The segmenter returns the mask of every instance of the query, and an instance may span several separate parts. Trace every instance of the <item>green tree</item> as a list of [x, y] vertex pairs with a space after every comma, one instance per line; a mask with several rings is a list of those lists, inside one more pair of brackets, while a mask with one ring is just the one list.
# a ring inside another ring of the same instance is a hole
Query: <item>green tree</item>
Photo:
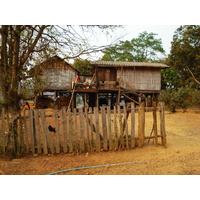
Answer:
[[180, 87], [180, 78], [178, 74], [173, 70], [170, 68], [166, 68], [168, 69], [161, 69], [161, 89], [163, 89], [163, 90], [167, 88], [176, 88]]
[[76, 70], [77, 69], [80, 73], [80, 75], [91, 75], [92, 72], [91, 71], [92, 69], [89, 61], [87, 60], [75, 59], [73, 66]]
[[99, 29], [103, 31], [116, 27], [104, 25], [96, 26], [79, 26], [80, 31], [77, 31], [78, 28], [73, 26], [58, 26], [36, 25], [2, 25], [0, 28], [0, 72], [1, 76], [0, 81], [0, 91], [2, 95], [9, 124], [8, 141], [8, 145], [5, 153], [11, 157], [19, 155], [18, 141], [17, 139], [18, 135], [17, 128], [17, 119], [19, 115], [19, 102], [23, 95], [19, 90], [19, 84], [32, 76], [32, 68], [37, 64], [56, 54], [61, 54], [66, 58], [77, 58], [84, 54], [89, 54], [101, 50], [106, 47], [94, 47], [89, 44], [88, 38], [84, 37], [84, 32], [94, 31], [95, 29]]
[[192, 87], [196, 87], [197, 85], [193, 79], [190, 72], [191, 71], [196, 79], [200, 81], [200, 26], [198, 25], [187, 25], [185, 26], [180, 26], [176, 31], [173, 37], [172, 45], [170, 53], [168, 59], [168, 64], [180, 77], [180, 85], [184, 85], [188, 84], [194, 86]]
[[162, 42], [161, 39], [157, 39], [154, 37], [158, 34], [152, 33], [148, 33], [145, 31], [141, 33], [140, 33], [138, 37], [139, 38], [134, 38], [130, 41], [121, 41], [117, 44], [111, 47], [107, 48], [103, 51], [104, 54], [101, 60], [120, 61], [146, 62], [148, 61], [153, 62], [151, 61], [156, 61], [160, 58], [158, 58], [158, 53], [165, 55], [165, 52], [162, 46]]
[[192, 101], [194, 93], [192, 91], [190, 87], [185, 87], [183, 86], [178, 88], [168, 88], [164, 91], [163, 91], [159, 97], [160, 100], [165, 102], [171, 112], [176, 112], [176, 108], [180, 108], [184, 110], [182, 111], [185, 112], [186, 111], [188, 107], [192, 105]]

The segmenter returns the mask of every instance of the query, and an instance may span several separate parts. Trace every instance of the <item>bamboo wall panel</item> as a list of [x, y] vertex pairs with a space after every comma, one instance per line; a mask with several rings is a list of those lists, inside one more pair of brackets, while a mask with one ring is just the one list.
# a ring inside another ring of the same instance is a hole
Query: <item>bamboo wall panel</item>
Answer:
[[121, 81], [121, 86], [127, 88], [125, 89], [142, 90], [160, 90], [161, 88], [161, 78], [160, 69], [148, 68], [131, 68], [125, 67], [127, 68], [118, 68], [117, 71], [117, 80]]
[[45, 89], [56, 90], [61, 90], [72, 89], [72, 82], [75, 81], [76, 75], [76, 71], [70, 67], [70, 66], [65, 63], [59, 63], [59, 62], [53, 64], [46, 69], [45, 69], [43, 74], [41, 78], [44, 80], [45, 80], [45, 85], [48, 87]]

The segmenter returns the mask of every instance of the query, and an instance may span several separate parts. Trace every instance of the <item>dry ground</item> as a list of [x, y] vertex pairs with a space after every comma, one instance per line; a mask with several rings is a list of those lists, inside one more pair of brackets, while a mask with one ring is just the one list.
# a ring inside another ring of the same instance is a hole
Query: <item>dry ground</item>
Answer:
[[[52, 155], [35, 157], [31, 156], [10, 161], [0, 160], [0, 175], [41, 175], [68, 169], [83, 167], [104, 165], [137, 161], [141, 161], [141, 162], [129, 164], [87, 169], [77, 170], [61, 173], [58, 174], [75, 175], [156, 175], [200, 175], [200, 131], [199, 127], [200, 123], [200, 113], [194, 110], [190, 110], [184, 114], [180, 111], [174, 114], [172, 114], [166, 111], [166, 121], [167, 143], [166, 148], [160, 145], [156, 147], [151, 143], [142, 148], [136, 148], [132, 150], [105, 152], [91, 154], [73, 155], [66, 154], [60, 155]], [[145, 123], [149, 123], [147, 119]]]

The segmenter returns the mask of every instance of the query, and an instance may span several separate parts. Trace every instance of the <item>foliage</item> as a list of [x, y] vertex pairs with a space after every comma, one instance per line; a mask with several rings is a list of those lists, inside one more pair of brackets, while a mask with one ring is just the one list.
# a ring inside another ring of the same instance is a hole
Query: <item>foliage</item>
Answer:
[[161, 93], [160, 97], [159, 95], [159, 100], [164, 101], [168, 107], [171, 112], [176, 112], [176, 108], [178, 103], [178, 97], [176, 92], [175, 89], [170, 88], [168, 89], [167, 89]]
[[173, 38], [172, 44], [171, 51], [168, 58], [168, 62], [167, 64], [172, 67], [172, 68], [180, 77], [180, 84], [182, 85], [189, 84], [193, 84], [193, 87], [197, 86], [196, 85], [187, 67], [189, 67], [189, 68], [197, 79], [200, 80], [200, 26], [198, 25], [189, 25], [185, 26], [181, 26], [177, 29]]
[[192, 105], [197, 106], [200, 110], [200, 90], [196, 89], [194, 89], [191, 91], [192, 97]]
[[110, 61], [126, 61], [141, 62], [154, 61], [158, 60], [157, 52], [158, 53], [165, 54], [165, 52], [162, 46], [162, 42], [161, 39], [157, 39], [154, 37], [158, 34], [152, 33], [148, 33], [145, 31], [141, 33], [140, 33], [138, 37], [139, 38], [134, 38], [130, 41], [126, 40], [127, 41], [119, 41], [119, 44], [117, 44], [108, 48], [106, 48], [103, 52], [104, 54], [101, 60]]
[[172, 88], [176, 88], [180, 87], [180, 78], [178, 74], [173, 70], [170, 68], [166, 68], [168, 69], [161, 69], [161, 89]]
[[160, 96], [159, 97], [160, 100], [165, 102], [171, 112], [176, 112], [176, 108], [180, 108], [184, 110], [182, 111], [185, 112], [189, 106], [200, 106], [200, 91], [197, 89], [196, 89], [189, 87], [179, 87], [178, 89], [176, 88], [169, 88], [162, 92]]
[[80, 73], [80, 75], [91, 75], [92, 66], [91, 68], [90, 63], [88, 60], [85, 60], [75, 59], [73, 66], [73, 67], [79, 71]]

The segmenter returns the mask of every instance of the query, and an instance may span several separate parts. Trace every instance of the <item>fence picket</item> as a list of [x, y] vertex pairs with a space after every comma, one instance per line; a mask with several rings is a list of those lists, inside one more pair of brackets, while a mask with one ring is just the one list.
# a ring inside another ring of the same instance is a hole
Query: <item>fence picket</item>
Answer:
[[128, 114], [126, 109], [126, 105], [123, 106], [124, 116], [124, 127], [126, 142], [126, 149], [129, 149], [128, 134]]
[[93, 121], [93, 116], [92, 109], [90, 106], [89, 111], [89, 117], [90, 123], [89, 134], [90, 142], [89, 140], [91, 148], [91, 152], [93, 152], [95, 147], [94, 138], [95, 127]]
[[157, 115], [156, 106], [154, 102], [153, 106], [154, 110], [153, 108], [153, 124], [154, 136], [154, 140], [155, 146], [158, 146], [158, 142], [157, 131]]
[[138, 113], [138, 145], [139, 147], [143, 147], [144, 143], [144, 139], [145, 123], [145, 113], [144, 102], [139, 106]]
[[107, 133], [106, 117], [106, 115], [105, 106], [102, 106], [101, 109], [101, 114], [102, 122], [103, 136], [103, 148], [104, 150], [108, 150], [108, 146]]
[[29, 110], [30, 124], [30, 135], [31, 149], [32, 153], [35, 154], [35, 145], [34, 140], [35, 130], [34, 121], [33, 110]]
[[118, 138], [119, 140], [119, 148], [125, 149], [124, 148], [124, 144], [123, 131], [122, 116], [121, 112], [120, 105], [117, 106], [118, 113], [119, 127], [120, 127], [119, 130], [120, 130]]
[[34, 110], [35, 121], [35, 125], [36, 137], [37, 151], [38, 154], [41, 154], [41, 141], [40, 137], [39, 124], [39, 117], [38, 113], [39, 111], [38, 110]]
[[21, 153], [23, 149], [24, 145], [24, 125], [23, 127], [24, 122], [22, 116], [21, 115], [21, 111], [19, 114], [19, 130], [18, 139], [19, 143], [18, 152], [20, 152]]
[[80, 152], [83, 152], [84, 150], [84, 131], [85, 133], [84, 125], [83, 112], [83, 108], [80, 108], [79, 111], [79, 120], [80, 124], [79, 122], [80, 126]]
[[99, 114], [98, 109], [96, 106], [94, 109], [95, 122], [96, 128], [96, 148], [97, 152], [100, 152], [101, 148], [100, 134], [99, 131]]
[[62, 121], [63, 135], [63, 152], [66, 153], [67, 153], [67, 133], [66, 118], [66, 108], [62, 108]]
[[118, 131], [117, 120], [116, 115], [117, 117], [117, 111], [115, 106], [114, 108], [114, 149], [117, 150], [118, 148]]
[[85, 113], [84, 117], [85, 115], [85, 120], [86, 134], [86, 144], [87, 150], [89, 153], [90, 148], [89, 137], [89, 126], [90, 124], [88, 116], [88, 111], [86, 107], [85, 109]]
[[74, 118], [74, 129], [75, 139], [75, 143], [74, 148], [75, 152], [78, 152], [78, 135], [77, 126], [78, 128], [77, 123], [77, 111], [75, 107], [74, 110], [73, 114]]
[[112, 138], [112, 130], [111, 117], [110, 106], [107, 106], [107, 126], [108, 128], [107, 129], [108, 133], [107, 131], [108, 135], [109, 147], [109, 150], [112, 150], [113, 149]]
[[24, 132], [25, 134], [24, 139], [25, 137], [26, 151], [28, 155], [30, 151], [29, 143], [28, 134], [29, 136], [28, 132], [27, 123], [28, 119], [28, 115], [26, 118], [26, 113], [27, 113], [25, 109], [23, 113], [24, 119], [24, 125], [25, 131]]
[[166, 145], [166, 139], [165, 124], [165, 103], [164, 102], [160, 102], [160, 109], [161, 107], [160, 112], [160, 128], [162, 143], [162, 145]]
[[55, 108], [54, 113], [55, 123], [55, 127], [56, 133], [55, 131], [56, 139], [56, 144], [55, 145], [56, 149], [56, 153], [60, 153], [60, 128], [58, 120], [58, 112]]
[[47, 136], [46, 131], [47, 131], [45, 125], [46, 121], [45, 120], [45, 111], [43, 110], [40, 112], [41, 116], [42, 126], [43, 132], [42, 130], [43, 142], [43, 148], [44, 154], [48, 154], [47, 141], [46, 134]]
[[131, 148], [134, 148], [135, 146], [135, 104], [133, 103], [131, 103]]
[[69, 151], [71, 154], [73, 151], [73, 141], [72, 143], [73, 139], [73, 133], [72, 122], [73, 124], [72, 119], [72, 115], [70, 110], [72, 109], [70, 108], [67, 113], [68, 118], [67, 116], [68, 121], [67, 119], [68, 123], [67, 124], [68, 128], [69, 126], [68, 131], [68, 137]]

